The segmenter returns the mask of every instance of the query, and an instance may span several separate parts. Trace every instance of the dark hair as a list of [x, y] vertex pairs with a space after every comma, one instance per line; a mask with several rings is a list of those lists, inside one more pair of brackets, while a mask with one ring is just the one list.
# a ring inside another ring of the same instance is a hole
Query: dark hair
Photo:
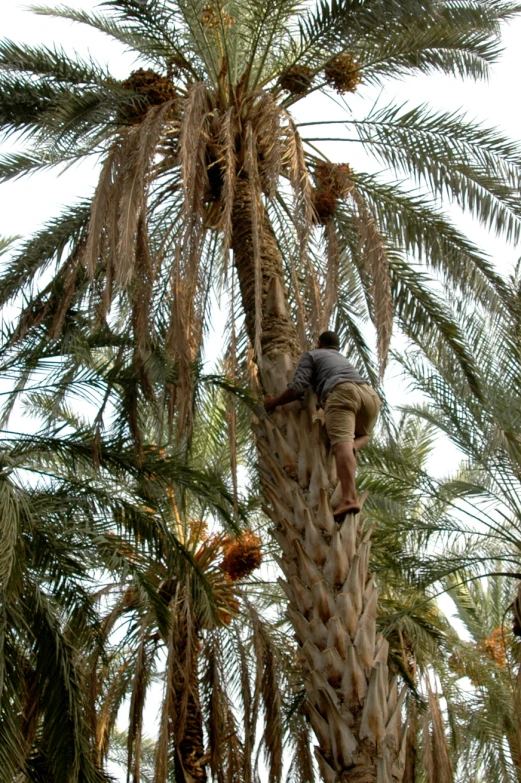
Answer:
[[329, 348], [334, 348], [338, 349], [340, 345], [339, 337], [335, 332], [331, 331], [324, 331], [319, 337], [319, 341], [324, 347]]

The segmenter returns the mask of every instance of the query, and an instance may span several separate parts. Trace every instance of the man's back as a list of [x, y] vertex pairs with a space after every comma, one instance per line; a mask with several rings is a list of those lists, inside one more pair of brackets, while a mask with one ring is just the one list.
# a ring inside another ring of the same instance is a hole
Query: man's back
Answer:
[[335, 386], [341, 383], [355, 383], [362, 384], [369, 383], [358, 372], [345, 356], [339, 353], [339, 351], [331, 348], [318, 348], [304, 353], [300, 360], [293, 379], [288, 385], [299, 397], [304, 393], [308, 385], [312, 386], [320, 401], [324, 401]]

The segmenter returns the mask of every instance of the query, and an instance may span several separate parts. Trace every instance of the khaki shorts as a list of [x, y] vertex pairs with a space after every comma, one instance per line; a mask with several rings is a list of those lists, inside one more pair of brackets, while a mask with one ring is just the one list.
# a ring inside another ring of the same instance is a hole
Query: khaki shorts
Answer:
[[380, 410], [381, 402], [379, 397], [369, 384], [362, 384], [347, 382], [336, 385], [328, 395], [325, 407], [325, 422], [329, 438], [332, 445], [342, 442], [351, 442], [357, 437], [371, 434]]

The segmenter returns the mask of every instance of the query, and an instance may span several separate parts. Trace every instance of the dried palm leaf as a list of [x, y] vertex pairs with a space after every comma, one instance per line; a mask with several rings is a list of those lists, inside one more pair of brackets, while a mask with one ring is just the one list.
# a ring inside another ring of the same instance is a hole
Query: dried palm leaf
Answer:
[[101, 243], [106, 226], [107, 214], [114, 185], [114, 175], [120, 165], [122, 154], [122, 149], [125, 145], [126, 131], [122, 133], [112, 147], [103, 165], [93, 199], [91, 207], [91, 214], [87, 234], [87, 241], [83, 259], [91, 277], [94, 278], [95, 270], [99, 260]]
[[324, 231], [325, 237], [327, 262], [325, 288], [324, 295], [324, 306], [322, 316], [322, 320], [319, 327], [320, 332], [328, 328], [335, 306], [338, 297], [340, 253], [338, 239], [335, 226], [333, 220], [329, 220], [326, 225]]
[[258, 152], [260, 159], [260, 175], [264, 192], [270, 198], [274, 197], [278, 189], [282, 163], [281, 126], [281, 110], [270, 93], [261, 92], [256, 98], [252, 115], [252, 120], [258, 145]]
[[393, 304], [386, 245], [376, 225], [376, 221], [365, 200], [357, 188], [353, 187], [351, 194], [358, 211], [358, 223], [360, 236], [363, 247], [366, 270], [371, 280], [371, 291], [373, 303], [373, 317], [377, 332], [377, 342], [381, 376], [383, 376], [387, 360], [391, 336], [393, 320]]
[[429, 704], [429, 710], [431, 722], [431, 744], [433, 757], [432, 774], [432, 783], [453, 783], [454, 779], [454, 774], [446, 734], [445, 723], [440, 706], [438, 694], [434, 693], [428, 677], [427, 678], [427, 685]]
[[219, 136], [219, 142], [221, 147], [222, 167], [222, 177], [223, 183], [221, 196], [222, 210], [220, 225], [223, 232], [223, 247], [225, 263], [225, 273], [228, 267], [228, 259], [232, 236], [232, 218], [236, 179], [237, 159], [235, 147], [235, 139], [237, 128], [235, 110], [231, 108], [223, 115]]
[[294, 121], [288, 116], [287, 140], [284, 161], [288, 170], [290, 182], [294, 191], [295, 203], [294, 219], [299, 245], [300, 267], [304, 272], [306, 283], [305, 287], [310, 304], [309, 311], [311, 316], [310, 323], [311, 336], [312, 340], [317, 338], [320, 330], [320, 325], [323, 320], [322, 305], [322, 298], [315, 269], [309, 256], [308, 249], [309, 239], [313, 223], [313, 195], [309, 172], [306, 165], [302, 142]]
[[132, 771], [134, 783], [140, 783], [140, 770], [143, 716], [143, 710], [147, 686], [147, 667], [145, 638], [141, 635], [134, 673], [134, 677], [129, 716], [129, 726], [127, 740], [127, 769]]
[[127, 287], [132, 277], [136, 246], [137, 230], [140, 219], [146, 217], [146, 205], [148, 192], [150, 168], [156, 153], [166, 117], [172, 105], [172, 100], [159, 107], [150, 108], [143, 122], [131, 128], [127, 136], [128, 144], [120, 176], [120, 197], [118, 201], [118, 229], [117, 262], [115, 266], [115, 280], [122, 287]]
[[254, 347], [257, 363], [261, 360], [262, 352], [261, 342], [262, 328], [262, 296], [263, 292], [261, 262], [260, 224], [262, 208], [256, 144], [256, 140], [251, 122], [246, 123], [245, 141], [246, 147], [245, 162], [250, 192], [250, 201], [252, 228], [253, 251], [254, 255], [255, 293]]

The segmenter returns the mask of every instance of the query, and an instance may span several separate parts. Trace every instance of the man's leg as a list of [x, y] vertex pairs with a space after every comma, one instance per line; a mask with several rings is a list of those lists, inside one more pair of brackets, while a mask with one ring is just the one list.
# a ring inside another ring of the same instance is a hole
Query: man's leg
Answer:
[[354, 449], [353, 441], [343, 441], [333, 445], [333, 450], [335, 457], [338, 477], [341, 485], [342, 495], [339, 505], [335, 510], [334, 515], [336, 517], [346, 513], [357, 513], [360, 509], [360, 504], [357, 497], [355, 478], [357, 464]]
[[380, 399], [375, 391], [370, 387], [365, 385], [360, 387], [361, 405], [356, 415], [354, 444], [355, 454], [367, 445], [371, 438], [373, 429], [379, 413], [381, 405]]
[[338, 518], [349, 512], [357, 513], [360, 509], [360, 505], [356, 492], [355, 478], [357, 462], [354, 448], [355, 426], [356, 416], [359, 406], [359, 394], [355, 385], [347, 383], [339, 385], [333, 389], [328, 398], [325, 409], [325, 418], [326, 426], [336, 460], [337, 472], [341, 487], [341, 500], [334, 512], [334, 516]]

